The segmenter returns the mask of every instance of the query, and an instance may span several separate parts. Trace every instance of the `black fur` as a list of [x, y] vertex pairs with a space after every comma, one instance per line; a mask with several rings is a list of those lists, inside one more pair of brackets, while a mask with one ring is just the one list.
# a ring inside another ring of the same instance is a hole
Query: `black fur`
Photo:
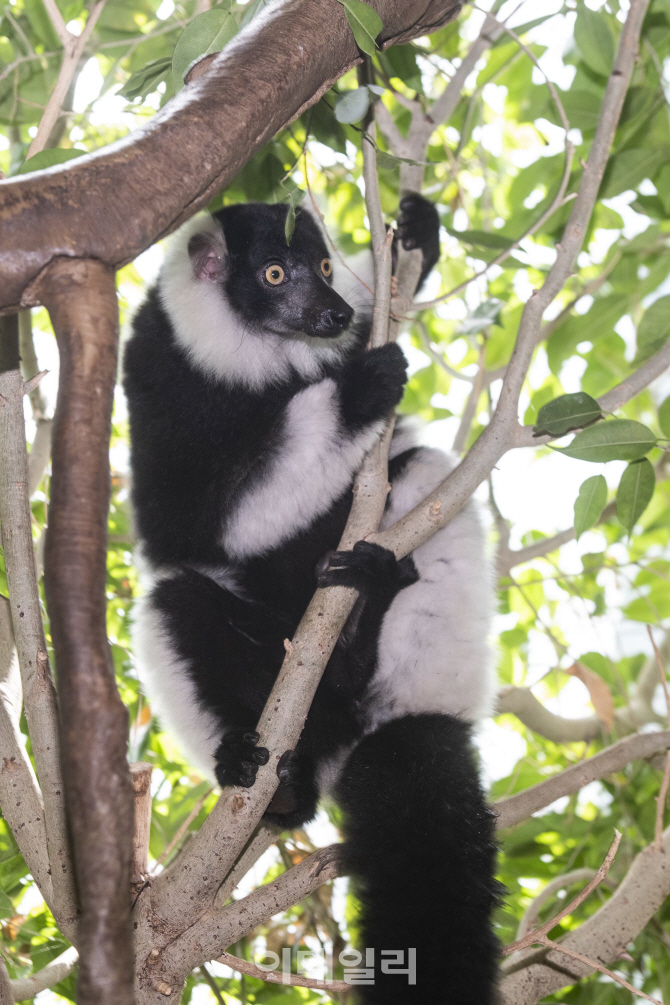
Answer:
[[[336, 792], [345, 816], [344, 863], [353, 880], [361, 903], [360, 936], [363, 947], [375, 947], [375, 984], [366, 988], [361, 997], [370, 1005], [394, 1005], [402, 1003], [464, 1005], [481, 1005], [493, 1001], [498, 945], [488, 925], [492, 910], [499, 898], [499, 889], [491, 880], [495, 867], [494, 816], [485, 803], [471, 749], [469, 726], [449, 715], [426, 714], [407, 716], [387, 723], [361, 741], [348, 759]], [[405, 967], [409, 948], [416, 948], [416, 984], [410, 987], [407, 976], [382, 972], [380, 949], [404, 950]]]
[[[341, 776], [338, 792], [347, 817], [347, 857], [363, 895], [365, 939], [378, 950], [417, 947], [419, 987], [438, 995], [428, 1000], [489, 1005], [495, 951], [487, 923], [493, 897], [491, 825], [470, 752], [468, 726], [446, 715], [404, 717], [363, 738], [373, 722], [367, 687], [375, 669], [381, 623], [394, 597], [418, 578], [412, 557], [397, 562], [391, 552], [361, 541], [351, 552], [335, 552], [350, 509], [352, 481], [326, 510], [275, 547], [259, 548], [241, 560], [224, 540], [236, 507], [262, 484], [285, 445], [287, 407], [310, 382], [296, 369], [256, 390], [197, 368], [180, 342], [155, 288], [137, 315], [125, 355], [125, 389], [129, 405], [134, 508], [144, 556], [152, 566], [169, 571], [154, 585], [150, 597], [174, 652], [186, 667], [201, 706], [220, 722], [221, 739], [215, 754], [218, 783], [250, 786], [269, 753], [258, 744], [257, 722], [283, 661], [285, 638], [291, 638], [317, 584], [355, 586], [360, 595], [323, 675], [296, 750], [286, 752], [276, 769], [281, 782], [266, 817], [283, 828], [301, 825], [316, 813], [319, 768], [357, 744]], [[197, 281], [215, 284], [239, 318], [240, 338], [265, 332], [291, 340], [297, 331], [325, 341], [347, 329], [352, 335], [335, 356], [324, 357], [316, 380], [333, 380], [343, 444], [388, 415], [401, 398], [407, 373], [403, 354], [395, 344], [365, 353], [370, 318], [354, 316], [320, 265], [329, 254], [317, 225], [306, 213], [299, 213], [290, 247], [284, 238], [285, 206], [230, 206], [218, 213], [226, 244], [206, 234], [192, 238], [187, 252]], [[424, 248], [424, 274], [434, 263], [439, 246], [437, 213], [419, 196], [404, 198], [398, 234], [403, 243]], [[461, 980], [458, 995], [438, 985], [452, 938], [460, 958], [445, 969], [456, 974], [465, 958], [477, 960], [470, 993]], [[384, 978], [378, 968], [379, 985], [361, 992], [366, 1002], [400, 1001], [403, 978]], [[389, 479], [397, 479], [416, 452], [411, 448], [389, 464]], [[285, 277], [274, 287], [265, 277], [269, 265], [279, 266]], [[404, 989], [408, 1001], [416, 1000], [416, 989]]]
[[396, 233], [396, 240], [400, 240], [405, 250], [421, 249], [423, 256], [423, 262], [417, 289], [421, 287], [430, 272], [439, 260], [440, 250], [439, 234], [440, 222], [438, 213], [435, 205], [416, 193], [405, 193], [400, 202], [400, 211]]

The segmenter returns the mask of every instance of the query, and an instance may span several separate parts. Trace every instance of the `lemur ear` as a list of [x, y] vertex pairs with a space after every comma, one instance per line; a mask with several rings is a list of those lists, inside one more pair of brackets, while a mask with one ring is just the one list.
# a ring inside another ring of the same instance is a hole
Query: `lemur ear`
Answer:
[[202, 231], [195, 234], [190, 240], [188, 246], [188, 251], [195, 278], [202, 281], [219, 282], [223, 279], [225, 272], [226, 249], [223, 234]]

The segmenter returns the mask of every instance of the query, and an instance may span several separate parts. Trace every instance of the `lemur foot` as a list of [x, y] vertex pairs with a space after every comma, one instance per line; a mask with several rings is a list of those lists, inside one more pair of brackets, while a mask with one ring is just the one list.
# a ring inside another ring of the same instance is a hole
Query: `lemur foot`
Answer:
[[239, 785], [245, 787], [251, 787], [255, 781], [259, 765], [266, 765], [269, 759], [269, 752], [266, 748], [257, 746], [260, 735], [254, 730], [237, 729], [226, 733], [215, 753], [216, 764], [215, 773], [217, 780], [222, 787], [230, 785]]
[[440, 249], [439, 241], [440, 221], [435, 205], [417, 193], [408, 193], [400, 200], [396, 236], [406, 250], [419, 249], [423, 252], [423, 264], [419, 286], [422, 282], [439, 259]]
[[317, 580], [319, 587], [336, 586], [353, 587], [363, 594], [373, 591], [393, 594], [418, 579], [412, 558], [408, 558], [397, 561], [393, 552], [378, 545], [367, 541], [359, 541], [354, 546], [352, 551], [331, 552], [326, 567], [317, 568]]
[[288, 750], [281, 756], [276, 769], [280, 784], [267, 809], [266, 818], [282, 827], [296, 826], [313, 815], [316, 802], [316, 794], [312, 784], [307, 783], [305, 764], [296, 750]]

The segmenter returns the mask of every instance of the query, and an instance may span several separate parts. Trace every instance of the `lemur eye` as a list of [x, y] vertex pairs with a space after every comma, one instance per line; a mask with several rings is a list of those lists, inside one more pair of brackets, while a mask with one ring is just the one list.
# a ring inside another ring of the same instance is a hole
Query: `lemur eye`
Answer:
[[268, 283], [274, 286], [280, 285], [283, 281], [285, 277], [285, 273], [282, 267], [278, 265], [270, 265], [265, 271], [265, 278]]
[[321, 269], [322, 273], [325, 277], [329, 277], [332, 273], [332, 263], [329, 258], [324, 258], [321, 263]]

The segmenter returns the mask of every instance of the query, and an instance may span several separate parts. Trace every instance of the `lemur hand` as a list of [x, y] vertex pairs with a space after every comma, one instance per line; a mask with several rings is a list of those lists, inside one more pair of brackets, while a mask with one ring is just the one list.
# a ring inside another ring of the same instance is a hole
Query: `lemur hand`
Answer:
[[407, 362], [401, 349], [394, 342], [370, 350], [350, 361], [342, 372], [341, 395], [343, 416], [347, 424], [355, 428], [367, 425], [388, 415], [402, 399], [407, 378]]

